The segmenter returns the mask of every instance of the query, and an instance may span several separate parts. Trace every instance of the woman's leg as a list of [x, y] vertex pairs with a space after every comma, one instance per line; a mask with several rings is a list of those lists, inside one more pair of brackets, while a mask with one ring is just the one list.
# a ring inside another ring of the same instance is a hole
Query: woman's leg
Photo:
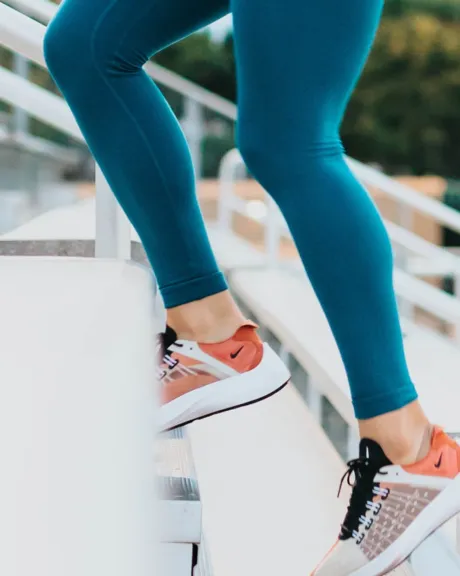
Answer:
[[[339, 347], [347, 371], [357, 418], [365, 420], [400, 409], [416, 400], [416, 393], [407, 369], [392, 279], [392, 251], [384, 225], [370, 197], [347, 166], [339, 134], [340, 125], [347, 103], [368, 55], [378, 25], [382, 7], [382, 0], [321, 0], [288, 0], [284, 2], [257, 0], [233, 0], [235, 38], [239, 80], [239, 146], [250, 170], [279, 205], [289, 225], [308, 275], [324, 309]], [[419, 441], [417, 435], [409, 441]]]
[[[368, 55], [380, 17], [383, 0], [232, 0], [239, 86], [239, 140], [241, 152], [253, 174], [278, 203], [290, 227], [307, 272], [329, 320], [345, 364], [362, 435], [359, 459], [350, 462], [348, 480], [354, 479], [354, 489], [338, 543], [314, 573], [318, 576], [381, 576], [409, 555], [423, 538], [460, 509], [457, 483], [460, 476], [460, 447], [438, 428], [433, 429], [420, 408], [407, 368], [392, 279], [392, 249], [382, 221], [369, 196], [347, 167], [339, 135], [340, 124], [349, 98]], [[422, 513], [429, 505], [431, 512]]]
[[280, 389], [289, 377], [286, 368], [276, 356], [265, 350], [255, 331], [256, 326], [245, 320], [226, 288], [226, 284], [213, 255], [196, 198], [193, 168], [188, 147], [179, 125], [161, 93], [141, 68], [152, 54], [229, 12], [227, 0], [66, 0], [48, 29], [45, 41], [45, 54], [50, 70], [71, 108], [94, 156], [101, 167], [111, 187], [140, 236], [155, 273], [167, 310], [168, 328], [163, 336], [165, 353], [161, 374], [164, 403], [160, 414], [160, 428], [164, 429], [258, 400]]
[[179, 124], [160, 91], [141, 68], [154, 53], [229, 12], [227, 0], [66, 0], [48, 29], [45, 39], [45, 54], [48, 67], [71, 108], [90, 148], [102, 169], [111, 187], [140, 236], [154, 270], [166, 307], [171, 308], [221, 292], [227, 288], [211, 250], [196, 197], [194, 173], [189, 150]]

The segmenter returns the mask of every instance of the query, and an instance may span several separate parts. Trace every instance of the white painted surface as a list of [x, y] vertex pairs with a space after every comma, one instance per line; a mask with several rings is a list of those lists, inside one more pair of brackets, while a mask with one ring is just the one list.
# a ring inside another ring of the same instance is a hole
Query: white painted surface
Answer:
[[226, 272], [228, 272], [236, 268], [257, 268], [263, 266], [266, 259], [265, 255], [247, 242], [235, 235], [230, 235], [218, 226], [212, 224], [207, 226], [209, 237], [215, 254], [221, 268]]
[[[191, 439], [203, 504], [203, 523], [214, 576], [262, 576], [306, 576], [312, 571], [336, 540], [343, 520], [349, 494], [345, 485], [339, 500], [337, 494], [340, 478], [344, 471], [344, 464], [294, 387], [288, 386], [276, 396], [258, 404], [190, 425], [188, 431]], [[412, 572], [406, 565], [393, 572], [393, 576], [411, 576]]]
[[157, 519], [154, 484], [155, 377], [152, 351], [154, 333], [150, 277], [143, 269], [129, 264], [107, 261], [2, 257], [0, 261], [0, 445], [1, 463], [0, 486], [0, 538], [2, 546], [0, 573], [9, 576], [100, 576], [105, 573], [114, 576], [149, 576], [158, 573], [155, 523]]
[[[0, 237], [6, 240], [42, 240], [49, 239], [72, 240], [83, 240], [94, 239], [96, 234], [96, 218], [95, 199], [91, 198], [72, 205], [59, 208], [43, 214], [8, 233]], [[225, 270], [243, 266], [261, 266], [265, 260], [264, 255], [245, 241], [222, 230], [217, 226], [211, 224], [208, 228], [210, 238], [220, 264]], [[132, 226], [130, 231], [132, 240], [139, 242], [140, 238]]]
[[131, 224], [115, 197], [106, 179], [99, 166], [96, 166], [96, 201], [95, 216], [96, 220], [95, 241], [95, 254], [96, 258], [115, 258], [121, 260], [129, 260], [131, 257]]
[[411, 561], [412, 567], [416, 576], [432, 576], [436, 574], [444, 576], [460, 576], [460, 557], [456, 554], [454, 549], [442, 535], [438, 532], [433, 535], [421, 546], [412, 554]]
[[453, 296], [415, 277], [395, 268], [394, 273], [394, 286], [396, 294], [402, 298], [418, 306], [438, 318], [449, 323], [460, 323], [460, 301]]
[[[162, 571], [161, 570], [161, 576], [192, 576], [192, 568], [193, 548], [192, 544], [162, 543], [159, 548], [160, 552]], [[157, 571], [152, 574], [156, 576], [156, 574], [160, 575]]]
[[46, 23], [50, 21], [57, 11], [57, 6], [48, 0], [9, 0], [9, 4], [17, 10], [34, 17]]
[[258, 573], [267, 576], [278, 576], [283, 573], [292, 576], [306, 576], [336, 539], [345, 510], [346, 489], [340, 501], [336, 497], [339, 480], [344, 471], [343, 463], [293, 387], [288, 385], [282, 392], [263, 402], [188, 426], [202, 498], [203, 510], [203, 524], [214, 572], [218, 576], [253, 576]]
[[[37, 42], [37, 36], [28, 34], [29, 23], [26, 21], [34, 22], [23, 14], [27, 14], [47, 24], [57, 11], [59, 6], [48, 0], [10, 0], [10, 3], [15, 9], [0, 5], [0, 25], [4, 20], [5, 24], [18, 23], [18, 29], [16, 34], [5, 33], [1, 25], [0, 29], [0, 40], [11, 49], [42, 65], [44, 65], [42, 43], [39, 36]], [[146, 72], [157, 82], [164, 85], [188, 98], [192, 99], [198, 103], [231, 120], [236, 120], [237, 114], [237, 109], [234, 103], [215, 94], [171, 71], [152, 62], [148, 62], [145, 66]], [[40, 32], [42, 39], [45, 28], [42, 24], [36, 23], [35, 29]], [[22, 37], [27, 37], [27, 47], [22, 42]], [[27, 50], [26, 54], [22, 53], [23, 47]], [[11, 15], [11, 11], [17, 14]], [[19, 39], [19, 48], [17, 43]]]
[[201, 502], [197, 501], [188, 501], [180, 500], [176, 501], [166, 500], [161, 500], [159, 504], [161, 511], [161, 516], [163, 519], [160, 532], [160, 541], [170, 543], [199, 543], [201, 538]]
[[[21, 226], [1, 237], [2, 239], [15, 240], [33, 240], [48, 239], [71, 240], [71, 239], [82, 240], [95, 239], [96, 233], [96, 212], [95, 199], [91, 198], [72, 205], [59, 208], [45, 213]], [[139, 241], [139, 237], [131, 226], [131, 238], [135, 241]]]

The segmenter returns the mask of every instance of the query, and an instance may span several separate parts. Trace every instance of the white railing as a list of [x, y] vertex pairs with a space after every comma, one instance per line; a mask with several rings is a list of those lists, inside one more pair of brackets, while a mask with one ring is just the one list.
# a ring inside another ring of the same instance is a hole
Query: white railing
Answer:
[[[203, 107], [208, 109], [233, 122], [237, 119], [237, 109], [234, 103], [227, 100], [176, 74], [153, 62], [148, 62], [144, 67], [145, 71], [158, 83], [182, 95], [185, 99], [184, 114], [182, 121], [182, 127], [189, 143], [196, 174], [200, 177], [202, 161], [202, 141], [204, 134], [204, 116], [201, 111]], [[35, 17], [46, 25], [60, 8], [48, 0], [8, 0], [8, 4], [23, 13]], [[12, 49], [34, 61], [37, 57], [41, 59], [40, 63], [42, 63], [41, 45], [34, 44], [32, 51], [28, 45], [27, 55], [17, 47]], [[21, 32], [19, 25], [15, 30], [27, 41], [28, 35]], [[0, 14], [0, 24], [3, 18]], [[18, 12], [18, 16], [24, 15]]]
[[44, 0], [7, 0], [6, 4], [7, 4], [13, 7], [17, 10], [27, 15], [37, 19], [45, 23], [49, 22], [56, 12], [58, 7], [55, 3]]
[[46, 66], [42, 47], [45, 28], [43, 25], [0, 2], [0, 41], [2, 45], [44, 67]]
[[[52, 126], [81, 142], [84, 140], [71, 112], [62, 98], [53, 94], [6, 69], [0, 67], [0, 99], [25, 110], [31, 115]], [[130, 256], [131, 244], [129, 222], [114, 197], [101, 172], [98, 169], [96, 178], [97, 210], [96, 242], [95, 251], [97, 257], [125, 259]], [[10, 49], [41, 65], [45, 65], [42, 47], [45, 27], [0, 2], [0, 41]]]
[[78, 160], [79, 154], [74, 150], [62, 145], [54, 143], [48, 140], [27, 133], [23, 131], [14, 131], [12, 126], [9, 125], [10, 115], [5, 113], [6, 122], [0, 122], [0, 143], [7, 145], [13, 145], [32, 153], [46, 157], [50, 157], [59, 161], [73, 163]]
[[[0, 98], [23, 108], [33, 115], [80, 140], [82, 137], [70, 111], [63, 100], [34, 85], [4, 69], [0, 69]], [[460, 232], [460, 214], [375, 170], [348, 157], [348, 164], [364, 184], [378, 188], [401, 205], [401, 221], [410, 221], [412, 210], [429, 216], [448, 228]], [[401, 226], [387, 222], [387, 228], [393, 243], [413, 255], [417, 256], [418, 260], [404, 259], [404, 268], [410, 272], [417, 269], [427, 276], [445, 275], [460, 276], [460, 260], [449, 252], [424, 240]], [[0, 2], [0, 36], [2, 43], [14, 51], [39, 64], [44, 65], [42, 46], [45, 29], [43, 25], [27, 17], [10, 7]], [[232, 120], [236, 118], [236, 108], [234, 104], [212, 94], [206, 90], [155, 64], [149, 62], [145, 68], [155, 80], [208, 108]], [[247, 204], [233, 194], [233, 185], [237, 172], [244, 168], [244, 164], [238, 152], [233, 149], [223, 160], [221, 170], [221, 189], [219, 217], [222, 226], [228, 227], [231, 210], [247, 214]], [[276, 262], [279, 242], [282, 237], [290, 237], [284, 221], [279, 215], [274, 203], [269, 201], [265, 225], [267, 252], [271, 262]], [[8, 0], [9, 4], [47, 23], [59, 8], [47, 0]], [[105, 234], [113, 237], [113, 227]], [[126, 225], [119, 230], [128, 230]]]
[[[411, 258], [405, 258], [403, 270], [395, 269], [395, 285], [398, 295], [407, 305], [402, 307], [403, 314], [411, 317], [415, 305], [445, 322], [457, 326], [457, 339], [460, 343], [460, 280], [455, 282], [458, 299], [418, 279], [411, 274], [416, 267], [431, 277], [452, 276], [456, 279], [460, 279], [460, 258], [444, 248], [429, 242], [399, 225], [386, 221], [386, 226], [393, 244], [403, 249], [406, 254], [417, 257], [415, 261]], [[231, 226], [232, 213], [239, 213], [260, 223], [265, 229], [265, 250], [268, 265], [280, 265], [279, 251], [281, 238], [292, 239], [285, 221], [275, 203], [267, 196], [265, 214], [257, 218], [253, 217], [248, 209], [248, 202], [237, 196], [234, 189], [236, 181], [245, 171], [244, 161], [237, 150], [231, 150], [223, 159], [220, 170], [220, 188], [218, 214], [219, 225], [222, 229], [230, 230]], [[424, 196], [420, 193], [391, 179], [387, 176], [352, 159], [347, 159], [351, 168], [364, 185], [376, 187], [395, 200], [407, 210], [420, 212], [449, 228], [460, 231], [460, 214], [438, 202]], [[293, 265], [298, 269], [298, 261]]]
[[[169, 70], [153, 62], [148, 62], [145, 67], [146, 72], [157, 82], [213, 111], [230, 120], [236, 120], [237, 114], [237, 109], [234, 103], [213, 93]], [[48, 24], [59, 8], [59, 6], [48, 0], [7, 0], [8, 4], [24, 14], [35, 17], [45, 24]]]
[[[19, 10], [44, 22], [48, 23], [58, 10], [58, 6], [47, 0], [9, 0], [10, 7], [0, 1], [0, 43], [14, 52], [44, 67], [43, 40], [46, 29], [44, 25], [22, 14]], [[236, 105], [169, 71], [150, 61], [145, 67], [146, 72], [156, 81], [184, 96], [189, 104], [185, 107], [189, 113], [183, 124], [191, 149], [196, 171], [200, 175], [201, 158], [202, 120], [200, 107], [204, 106], [232, 121], [236, 119]], [[23, 109], [33, 116], [83, 142], [82, 135], [66, 103], [60, 98], [5, 69], [0, 67], [0, 98], [12, 105]], [[98, 256], [121, 257], [130, 251], [129, 225], [121, 210], [117, 206], [106, 184], [102, 180], [102, 175], [99, 171], [98, 208], [103, 211], [98, 221], [98, 232], [96, 238], [96, 252]]]

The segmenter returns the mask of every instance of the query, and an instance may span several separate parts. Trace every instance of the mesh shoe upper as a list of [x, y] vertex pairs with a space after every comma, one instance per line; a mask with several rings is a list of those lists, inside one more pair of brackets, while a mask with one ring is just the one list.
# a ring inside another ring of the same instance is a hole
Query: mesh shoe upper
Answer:
[[[395, 552], [395, 561], [402, 560], [398, 555], [398, 540], [410, 525], [415, 522], [430, 522], [428, 515], [419, 516], [453, 480], [460, 472], [460, 447], [439, 428], [434, 428], [430, 452], [424, 459], [410, 466], [401, 466], [392, 464], [378, 444], [365, 438], [361, 441], [359, 458], [348, 463], [348, 469], [341, 482], [347, 480], [353, 488], [349, 506], [342, 526], [338, 541], [313, 573], [316, 576], [348, 576], [379, 557], [384, 552], [392, 548]], [[427, 526], [425, 532], [429, 532], [439, 526]], [[457, 512], [453, 508], [452, 515]]]
[[230, 338], [222, 342], [211, 344], [206, 344], [184, 340], [178, 340], [175, 332], [169, 326], [161, 337], [161, 356], [158, 377], [162, 384], [162, 402], [167, 403], [195, 389], [255, 368], [261, 361], [263, 353], [263, 345], [256, 332], [257, 325], [249, 322], [243, 326]]

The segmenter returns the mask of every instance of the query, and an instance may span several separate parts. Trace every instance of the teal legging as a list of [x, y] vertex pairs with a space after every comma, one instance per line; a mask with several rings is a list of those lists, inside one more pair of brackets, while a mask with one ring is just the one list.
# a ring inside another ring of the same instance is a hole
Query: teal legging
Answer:
[[239, 125], [239, 149], [250, 170], [279, 205], [289, 225], [305, 267], [331, 325], [347, 371], [357, 417], [363, 419], [400, 408], [417, 397], [407, 369], [392, 281], [392, 251], [384, 226], [371, 200], [345, 164], [339, 129], [346, 106], [369, 52], [382, 11], [382, 0], [231, 0], [184, 0], [65, 0], [45, 37], [46, 60], [52, 74], [68, 102], [93, 153], [117, 197], [138, 232], [154, 270], [166, 306], [170, 308], [226, 290], [226, 284], [213, 256], [196, 198], [194, 176], [190, 154], [180, 127], [158, 88], [141, 69], [151, 55], [231, 11], [233, 15], [238, 78]]

